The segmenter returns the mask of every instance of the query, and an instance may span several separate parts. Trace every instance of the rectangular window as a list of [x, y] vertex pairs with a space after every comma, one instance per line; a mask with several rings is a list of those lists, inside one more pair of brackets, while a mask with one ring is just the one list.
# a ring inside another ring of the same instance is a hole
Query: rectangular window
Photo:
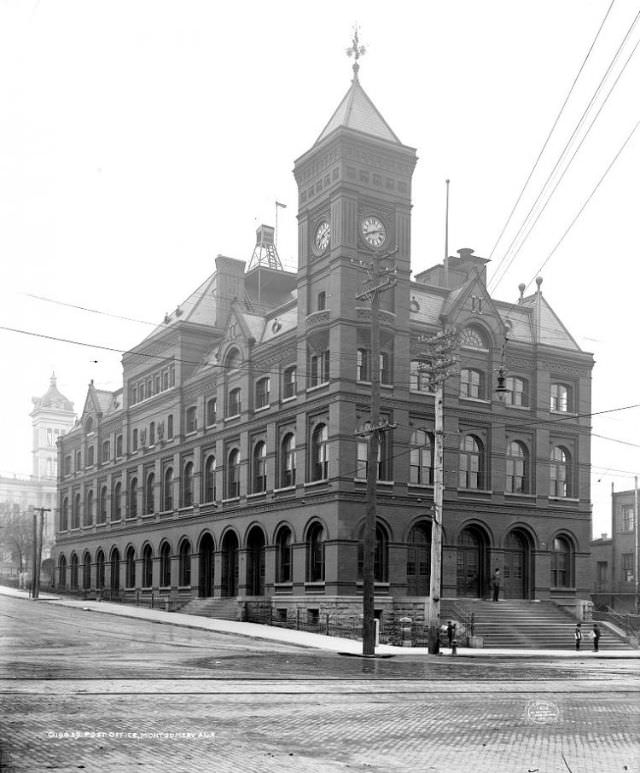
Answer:
[[634, 507], [630, 505], [631, 506], [622, 506], [622, 516], [621, 531], [633, 531], [635, 527], [634, 526]]
[[197, 410], [196, 406], [192, 406], [187, 409], [186, 416], [186, 432], [189, 433], [197, 431]]
[[102, 463], [109, 461], [110, 457], [110, 441], [103, 441], [102, 448]]
[[167, 419], [167, 438], [169, 439], [173, 439], [174, 433], [173, 419], [173, 415], [169, 415]]
[[550, 410], [553, 412], [567, 412], [572, 411], [571, 390], [567, 385], [555, 383], [551, 384], [550, 401]]
[[71, 455], [67, 455], [64, 459], [64, 474], [66, 475], [70, 475], [71, 473], [72, 459]]
[[270, 379], [266, 377], [256, 381], [256, 391], [255, 400], [256, 408], [261, 408], [269, 405], [270, 397]]
[[633, 582], [634, 578], [633, 573], [633, 564], [634, 554], [632, 553], [621, 554], [622, 581], [630, 583]]
[[123, 436], [119, 434], [116, 438], [116, 457], [118, 458], [122, 457], [123, 453]]
[[229, 391], [228, 398], [227, 417], [234, 417], [239, 415], [241, 410], [240, 397], [241, 393], [239, 388], [235, 388]]
[[283, 389], [283, 399], [294, 397], [296, 393], [296, 366], [291, 366], [284, 370]]
[[132, 433], [132, 451], [137, 451], [138, 445], [138, 430], [139, 429], [135, 428]]

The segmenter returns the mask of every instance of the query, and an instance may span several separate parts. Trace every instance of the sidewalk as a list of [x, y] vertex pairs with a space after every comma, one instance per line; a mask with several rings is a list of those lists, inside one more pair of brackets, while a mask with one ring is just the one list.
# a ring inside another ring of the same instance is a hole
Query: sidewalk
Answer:
[[[291, 646], [297, 646], [353, 655], [360, 655], [363, 647], [360, 641], [259, 624], [203, 617], [102, 601], [89, 601], [70, 599], [47, 593], [41, 593], [36, 603], [43, 602], [106, 614], [139, 619], [157, 623], [244, 636], [252, 639], [276, 641]], [[560, 658], [640, 659], [640, 650], [610, 650], [595, 652], [588, 650], [577, 652], [573, 650], [551, 650], [477, 649], [458, 647], [457, 657]], [[389, 645], [378, 645], [375, 653], [379, 655], [429, 655], [425, 647], [400, 647]], [[29, 592], [0, 585], [0, 595], [29, 600]], [[441, 648], [441, 655], [450, 656], [452, 651], [448, 648]]]

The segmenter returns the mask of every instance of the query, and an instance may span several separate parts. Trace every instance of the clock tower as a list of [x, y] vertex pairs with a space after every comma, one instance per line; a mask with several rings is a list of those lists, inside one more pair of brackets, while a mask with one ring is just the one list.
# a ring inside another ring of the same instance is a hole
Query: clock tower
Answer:
[[[398, 348], [408, 350], [410, 253], [411, 181], [417, 158], [415, 149], [402, 144], [364, 90], [359, 79], [359, 58], [364, 52], [355, 36], [349, 55], [354, 54], [353, 78], [349, 89], [312, 147], [295, 162], [294, 173], [299, 189], [298, 294], [299, 330], [315, 348], [326, 346], [331, 353], [355, 353], [362, 343], [365, 349], [369, 328], [367, 302], [355, 300], [368, 276], [366, 268], [375, 254], [390, 255], [386, 265], [395, 270], [396, 286], [381, 295], [383, 350], [385, 337], [392, 339], [388, 344], [396, 350], [391, 362], [398, 357]], [[331, 357], [331, 380], [343, 374], [343, 364], [349, 357]]]

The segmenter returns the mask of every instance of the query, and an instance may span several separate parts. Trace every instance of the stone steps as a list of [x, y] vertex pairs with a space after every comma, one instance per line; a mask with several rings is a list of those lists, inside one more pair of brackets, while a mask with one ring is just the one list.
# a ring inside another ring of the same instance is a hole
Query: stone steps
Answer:
[[[550, 601], [537, 602], [509, 600], [496, 603], [477, 599], [443, 600], [441, 607], [441, 619], [445, 624], [448, 619], [466, 620], [474, 613], [474, 634], [482, 637], [486, 648], [527, 649], [575, 649], [574, 631], [577, 621]], [[600, 649], [631, 649], [630, 644], [601, 623]], [[591, 637], [592, 623], [583, 623], [582, 650], [591, 650], [593, 646]]]
[[219, 619], [232, 620], [240, 620], [240, 606], [235, 598], [198, 598], [190, 601], [179, 610], [184, 614], [190, 614]]

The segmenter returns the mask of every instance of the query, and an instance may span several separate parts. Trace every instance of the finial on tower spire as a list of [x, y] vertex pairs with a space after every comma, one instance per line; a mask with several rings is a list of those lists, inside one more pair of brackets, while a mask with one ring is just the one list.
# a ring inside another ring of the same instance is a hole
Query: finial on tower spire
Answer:
[[360, 66], [357, 60], [366, 53], [366, 49], [364, 45], [360, 45], [358, 32], [359, 28], [356, 23], [354, 26], [354, 32], [351, 47], [347, 48], [346, 52], [349, 57], [353, 56], [355, 60], [353, 65], [354, 79], [358, 80], [358, 73]]

